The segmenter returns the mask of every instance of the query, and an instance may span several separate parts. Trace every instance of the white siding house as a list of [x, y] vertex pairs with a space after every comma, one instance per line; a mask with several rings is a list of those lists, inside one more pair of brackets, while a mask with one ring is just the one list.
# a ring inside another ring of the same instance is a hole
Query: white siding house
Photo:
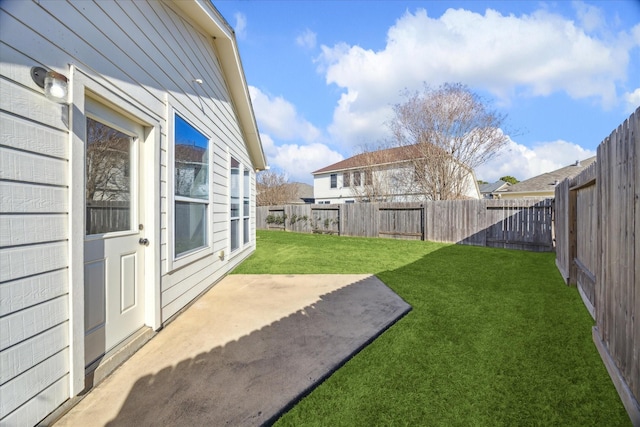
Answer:
[[[398, 147], [360, 154], [354, 156], [312, 172], [314, 179], [314, 195], [316, 204], [329, 204], [352, 203], [361, 201], [406, 202], [417, 202], [425, 200], [425, 196], [418, 191], [418, 186], [414, 181], [414, 175], [415, 163], [412, 156], [416, 152], [409, 147]], [[481, 199], [479, 188], [473, 170], [463, 166], [463, 175], [459, 186], [461, 190], [461, 197], [469, 199]]]
[[[4, 426], [34, 426], [74, 402], [76, 396], [102, 378], [184, 308], [255, 250], [255, 173], [266, 164], [233, 31], [208, 0], [144, 1], [3, 0], [0, 5], [0, 424]], [[54, 70], [68, 80], [68, 92], [56, 102], [46, 97], [38, 77]]]

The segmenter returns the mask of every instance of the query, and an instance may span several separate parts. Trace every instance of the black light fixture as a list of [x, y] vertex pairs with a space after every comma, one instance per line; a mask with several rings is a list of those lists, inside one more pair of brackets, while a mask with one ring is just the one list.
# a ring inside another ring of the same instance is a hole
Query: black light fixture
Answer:
[[68, 85], [68, 81], [67, 77], [57, 72], [40, 67], [33, 67], [31, 70], [31, 76], [34, 82], [40, 87], [44, 89], [45, 96], [52, 101], [59, 103], [67, 103]]

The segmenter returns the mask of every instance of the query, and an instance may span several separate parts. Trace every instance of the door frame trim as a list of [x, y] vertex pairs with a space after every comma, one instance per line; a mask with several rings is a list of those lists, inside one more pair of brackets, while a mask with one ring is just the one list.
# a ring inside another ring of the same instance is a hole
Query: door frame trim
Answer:
[[145, 326], [157, 331], [161, 326], [161, 238], [160, 165], [161, 131], [164, 120], [162, 114], [154, 114], [123, 91], [116, 92], [107, 88], [108, 82], [100, 77], [95, 78], [80, 69], [75, 65], [70, 65], [70, 74], [69, 135], [69, 271], [69, 340], [70, 352], [69, 369], [70, 375], [69, 386], [70, 398], [82, 393], [85, 387], [84, 304], [84, 254], [85, 226], [84, 203], [85, 172], [84, 168], [86, 131], [85, 119], [85, 99], [88, 95], [144, 127], [144, 139], [141, 143], [140, 155], [144, 157], [145, 165], [144, 189], [141, 202], [145, 204], [144, 215], [145, 236], [153, 243], [145, 248], [144, 272], [145, 312]]

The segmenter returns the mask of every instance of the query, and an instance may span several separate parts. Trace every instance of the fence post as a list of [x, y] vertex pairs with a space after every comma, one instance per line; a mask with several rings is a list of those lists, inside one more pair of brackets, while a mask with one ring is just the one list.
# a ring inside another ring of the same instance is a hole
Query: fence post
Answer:
[[425, 208], [424, 204], [421, 204], [420, 206], [421, 218], [420, 223], [421, 221], [421, 240], [423, 241], [427, 240], [425, 238]]
[[569, 270], [568, 285], [577, 285], [577, 271], [575, 261], [577, 257], [577, 191], [570, 189], [568, 185], [568, 218], [569, 239], [568, 244], [568, 266]]

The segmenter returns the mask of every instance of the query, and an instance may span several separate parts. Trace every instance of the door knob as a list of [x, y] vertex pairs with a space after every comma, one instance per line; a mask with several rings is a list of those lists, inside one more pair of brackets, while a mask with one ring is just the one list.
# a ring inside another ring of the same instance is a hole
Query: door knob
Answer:
[[146, 238], [140, 238], [139, 240], [139, 244], [141, 245], [148, 246], [149, 244], [149, 240]]

